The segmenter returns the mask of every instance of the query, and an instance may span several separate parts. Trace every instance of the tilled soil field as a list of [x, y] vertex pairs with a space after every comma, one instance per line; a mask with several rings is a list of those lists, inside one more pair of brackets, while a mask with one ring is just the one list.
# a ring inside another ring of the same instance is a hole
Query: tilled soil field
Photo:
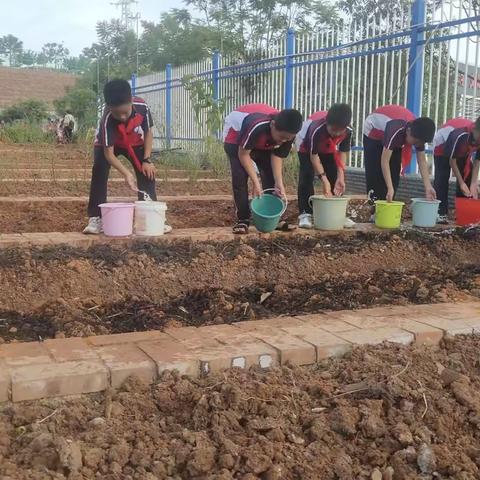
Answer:
[[230, 370], [219, 376], [196, 380], [165, 372], [158, 384], [146, 387], [132, 379], [119, 391], [67, 400], [47, 400], [0, 407], [0, 478], [7, 480], [87, 479], [124, 480], [356, 480], [379, 479], [406, 480], [474, 480], [480, 477], [479, 418], [480, 414], [479, 337], [447, 338], [438, 349], [390, 346], [357, 348], [342, 359], [331, 359], [311, 368], [277, 368], [267, 372]]
[[[36, 201], [34, 202], [20, 202], [13, 204], [9, 202], [0, 203], [0, 233], [60, 232], [67, 232], [80, 231], [84, 228], [87, 216], [86, 210], [87, 202], [74, 202], [62, 201], [57, 203]], [[183, 200], [168, 202], [167, 220], [175, 228], [195, 228], [232, 226], [236, 217], [233, 201], [194, 201]], [[370, 207], [363, 200], [351, 200], [349, 212], [357, 222], [367, 222], [370, 215]], [[297, 224], [297, 202], [293, 201], [289, 205], [285, 218], [291, 222]]]
[[[14, 249], [0, 251], [0, 336], [4, 341], [29, 340], [59, 336], [77, 336], [158, 329], [174, 325], [197, 325], [235, 322], [241, 320], [333, 310], [361, 308], [377, 305], [442, 302], [480, 296], [480, 255], [478, 230], [454, 234], [407, 231], [400, 234], [360, 233], [334, 237], [303, 237], [281, 236], [269, 241], [259, 240], [210, 243], [175, 242], [170, 244], [136, 243], [128, 248], [103, 245], [84, 250], [72, 248]], [[262, 302], [262, 293], [271, 295]]]

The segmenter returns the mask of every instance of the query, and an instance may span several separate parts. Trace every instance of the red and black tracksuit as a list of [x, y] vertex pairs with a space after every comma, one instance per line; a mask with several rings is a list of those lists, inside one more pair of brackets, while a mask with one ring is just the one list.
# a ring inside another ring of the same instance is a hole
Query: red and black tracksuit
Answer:
[[[463, 118], [456, 118], [448, 121], [438, 129], [433, 141], [435, 169], [434, 183], [434, 187], [437, 193], [437, 197], [441, 202], [439, 210], [440, 215], [448, 215], [448, 200], [449, 182], [451, 174], [450, 160], [454, 158], [466, 184], [470, 186], [472, 175], [472, 165], [473, 157], [480, 148], [480, 144], [476, 144], [473, 138], [472, 131], [474, 127], [474, 122]], [[457, 181], [456, 197], [461, 197], [465, 196], [461, 190]]]
[[[122, 155], [128, 159], [134, 168], [139, 190], [147, 192], [152, 199], [156, 201], [155, 181], [147, 178], [142, 171], [142, 165], [144, 158], [144, 135], [153, 127], [153, 122], [149, 107], [143, 99], [133, 96], [132, 103], [132, 113], [126, 124], [114, 119], [107, 107], [101, 119], [97, 131], [94, 148], [94, 160], [88, 208], [88, 217], [97, 217], [101, 215], [99, 205], [107, 201], [107, 188], [110, 166], [104, 154], [104, 147], [114, 147], [114, 152], [116, 156]], [[138, 193], [139, 200], [143, 200], [143, 194]]]
[[271, 157], [272, 153], [281, 158], [286, 158], [291, 150], [293, 142], [286, 142], [280, 145], [276, 145], [271, 135], [270, 125], [278, 110], [264, 104], [250, 104], [238, 108], [227, 116], [225, 120], [223, 133], [224, 149], [230, 161], [233, 193], [237, 214], [238, 221], [248, 225], [250, 218], [250, 210], [248, 192], [248, 175], [241, 163], [238, 154], [240, 147], [251, 151], [250, 156], [257, 166], [261, 177], [262, 185], [264, 189], [274, 188], [275, 182], [271, 164]]
[[[387, 188], [384, 178], [381, 165], [381, 159], [384, 148], [392, 151], [390, 163], [390, 170], [394, 191], [398, 189], [401, 171], [410, 165], [412, 157], [412, 146], [406, 142], [406, 133], [410, 124], [416, 117], [412, 112], [400, 105], [386, 105], [375, 110], [365, 119], [363, 131], [364, 161], [366, 179], [367, 195], [373, 190], [373, 199], [386, 200]], [[425, 145], [421, 147], [416, 147], [416, 151], [425, 151]]]
[[308, 120], [304, 122], [303, 126], [296, 139], [299, 161], [298, 205], [300, 214], [305, 213], [312, 214], [312, 208], [309, 203], [309, 199], [314, 193], [314, 180], [315, 174], [311, 160], [311, 155], [319, 155], [320, 160], [324, 169], [326, 176], [330, 183], [332, 192], [337, 180], [338, 168], [345, 168], [340, 159], [339, 152], [343, 152], [347, 153], [351, 151], [352, 130], [348, 127], [345, 133], [337, 137], [332, 137], [328, 132], [326, 118], [328, 112], [324, 111], [319, 111], [310, 116]]

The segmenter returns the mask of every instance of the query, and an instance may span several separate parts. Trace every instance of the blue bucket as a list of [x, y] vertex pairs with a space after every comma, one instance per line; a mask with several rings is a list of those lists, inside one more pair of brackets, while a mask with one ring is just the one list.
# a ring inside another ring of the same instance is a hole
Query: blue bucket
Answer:
[[252, 220], [257, 230], [263, 233], [270, 233], [276, 229], [280, 220], [286, 209], [288, 203], [277, 196], [265, 193], [260, 197], [254, 198], [251, 202]]
[[410, 208], [412, 213], [413, 221], [413, 225], [417, 227], [425, 227], [423, 228], [433, 227], [436, 225], [437, 221], [439, 206], [441, 202], [438, 200], [429, 200], [425, 198], [413, 198]]

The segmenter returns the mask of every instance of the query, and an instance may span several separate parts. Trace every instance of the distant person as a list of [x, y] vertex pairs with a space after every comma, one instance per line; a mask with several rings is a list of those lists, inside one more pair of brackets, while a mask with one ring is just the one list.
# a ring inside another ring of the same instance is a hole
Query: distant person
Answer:
[[76, 124], [75, 119], [71, 112], [67, 110], [61, 122], [61, 127], [63, 131], [63, 136], [65, 143], [72, 143], [73, 139], [73, 135], [75, 130]]
[[404, 107], [397, 105], [387, 105], [377, 109], [365, 119], [363, 130], [364, 159], [367, 191], [371, 196], [372, 200], [386, 200], [390, 202], [394, 200], [399, 185], [400, 173], [409, 166], [412, 158], [412, 146], [415, 146], [420, 173], [424, 183], [425, 195], [428, 199], [436, 199], [436, 193], [430, 181], [428, 165], [424, 152], [426, 143], [432, 142], [435, 132], [435, 125], [432, 119], [426, 117], [416, 118], [414, 114]]
[[[352, 117], [352, 110], [348, 104], [335, 104], [327, 111], [320, 111], [313, 114], [305, 121], [301, 130], [296, 139], [299, 163], [298, 203], [299, 211], [299, 228], [313, 228], [312, 208], [309, 203], [309, 199], [314, 193], [314, 180], [315, 176], [321, 180], [324, 196], [342, 196], [345, 191], [345, 178], [344, 171], [347, 158], [351, 150], [352, 132], [350, 125]], [[348, 224], [353, 223], [350, 219]]]
[[474, 122], [464, 118], [457, 118], [449, 120], [438, 129], [433, 141], [435, 169], [434, 183], [438, 198], [441, 202], [439, 209], [438, 223], [448, 224], [448, 201], [449, 183], [452, 170], [457, 182], [456, 196], [478, 198], [478, 177], [480, 160], [477, 155], [480, 148], [480, 117]]
[[[249, 232], [250, 214], [248, 186], [248, 179], [252, 181], [254, 197], [260, 197], [265, 189], [275, 189], [276, 193], [283, 198], [286, 194], [283, 179], [283, 161], [290, 153], [296, 134], [300, 131], [302, 124], [302, 115], [296, 110], [290, 109], [279, 111], [265, 104], [250, 104], [238, 108], [225, 118], [223, 137], [225, 151], [230, 161], [233, 193], [237, 214], [237, 221], [232, 229], [234, 234], [245, 234]], [[280, 222], [279, 228], [288, 230], [290, 226], [285, 222]], [[260, 182], [254, 163], [260, 174]]]
[[[85, 234], [98, 234], [102, 232], [101, 211], [99, 205], [107, 201], [107, 184], [111, 165], [121, 173], [131, 190], [137, 192], [139, 200], [143, 200], [144, 196], [139, 190], [146, 192], [153, 200], [157, 200], [155, 185], [155, 168], [150, 159], [153, 142], [153, 135], [152, 130], [153, 122], [149, 107], [142, 98], [132, 97], [131, 87], [126, 80], [111, 80], [104, 86], [104, 96], [106, 107], [99, 124], [95, 140], [94, 153], [94, 160], [88, 208], [89, 222], [84, 230]], [[130, 170], [123, 165], [119, 159], [119, 155], [126, 157], [135, 169], [136, 181]], [[171, 231], [171, 227], [166, 225], [165, 232]]]

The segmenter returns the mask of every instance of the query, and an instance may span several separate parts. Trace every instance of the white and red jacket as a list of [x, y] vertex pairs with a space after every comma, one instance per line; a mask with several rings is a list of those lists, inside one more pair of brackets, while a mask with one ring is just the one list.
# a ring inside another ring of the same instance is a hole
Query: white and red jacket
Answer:
[[340, 159], [339, 152], [350, 152], [351, 148], [351, 143], [352, 129], [348, 127], [343, 135], [336, 137], [332, 137], [328, 132], [326, 118], [328, 111], [318, 111], [310, 116], [303, 124], [302, 128], [296, 138], [296, 146], [299, 153], [305, 153], [322, 155], [333, 154], [338, 167], [345, 168]]
[[[410, 164], [412, 156], [412, 146], [406, 142], [406, 133], [410, 123], [416, 118], [412, 112], [403, 106], [397, 105], [388, 105], [377, 108], [365, 119], [363, 130], [363, 134], [370, 139], [381, 142], [384, 148], [389, 150], [402, 149], [402, 171]], [[425, 151], [425, 145], [416, 147], [416, 151]]]
[[448, 158], [449, 161], [453, 158], [460, 159], [466, 159], [463, 175], [465, 179], [469, 176], [472, 164], [473, 154], [480, 150], [480, 144], [475, 142], [472, 132], [475, 125], [473, 121], [463, 118], [456, 118], [449, 120], [438, 129], [433, 141], [434, 155]]

